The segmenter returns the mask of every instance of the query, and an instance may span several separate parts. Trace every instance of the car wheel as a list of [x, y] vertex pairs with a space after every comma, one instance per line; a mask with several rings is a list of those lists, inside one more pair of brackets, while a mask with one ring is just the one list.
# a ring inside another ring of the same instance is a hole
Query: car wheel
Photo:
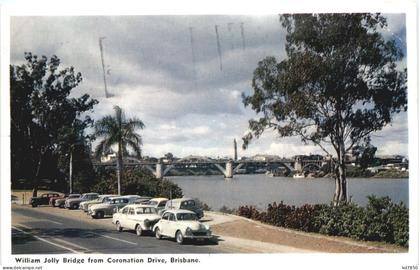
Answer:
[[162, 240], [162, 236], [160, 232], [160, 229], [157, 227], [155, 230], [155, 237], [160, 240], [161, 238]]
[[135, 229], [136, 233], [137, 236], [141, 236], [142, 234], [142, 229], [140, 225], [138, 224]]
[[177, 231], [176, 236], [176, 242], [181, 245], [184, 243], [184, 238], [181, 232], [182, 231]]
[[100, 211], [98, 212], [97, 212], [95, 216], [96, 216], [96, 218], [100, 219], [104, 218], [104, 212]]
[[37, 204], [33, 203], [32, 202], [32, 207], [37, 207]]
[[78, 207], [77, 203], [76, 205], [75, 203], [73, 206], [72, 204], [72, 209], [77, 209]]
[[122, 232], [123, 228], [118, 220], [116, 223], [116, 227], [118, 232]]

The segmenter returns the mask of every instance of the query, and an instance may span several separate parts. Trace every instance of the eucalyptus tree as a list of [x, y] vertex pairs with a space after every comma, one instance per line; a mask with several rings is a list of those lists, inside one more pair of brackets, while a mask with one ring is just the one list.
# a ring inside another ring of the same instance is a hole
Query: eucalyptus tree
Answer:
[[79, 97], [70, 97], [72, 90], [79, 86], [82, 81], [82, 75], [72, 67], [60, 68], [60, 58], [54, 55], [49, 59], [45, 56], [39, 57], [30, 53], [24, 53], [26, 62], [20, 65], [10, 65], [10, 96], [11, 118], [11, 143], [12, 183], [21, 178], [31, 181], [33, 188], [33, 196], [37, 196], [38, 184], [46, 170], [57, 170], [57, 166], [50, 157], [59, 155], [60, 138], [67, 128], [72, 126], [77, 118], [85, 127], [93, 123], [88, 114], [98, 102], [87, 94], [83, 94]]
[[280, 137], [299, 136], [304, 143], [312, 142], [328, 154], [334, 156], [336, 161], [336, 187], [333, 200], [337, 205], [347, 200], [347, 193], [345, 155], [356, 145], [367, 139], [372, 132], [378, 131], [391, 122], [393, 115], [407, 109], [406, 83], [407, 79], [406, 69], [400, 71], [396, 65], [403, 57], [402, 50], [393, 38], [386, 40], [381, 33], [387, 26], [386, 18], [379, 14], [357, 13], [359, 14], [285, 14], [280, 16], [280, 21], [287, 32], [285, 49], [287, 54], [286, 58], [279, 62], [273, 57], [268, 57], [259, 62], [252, 79], [253, 94], [247, 95], [243, 94], [243, 102], [245, 106], [250, 106], [257, 114], [258, 119], [250, 119], [249, 124], [249, 132], [243, 138], [245, 149], [253, 138], [257, 138], [267, 129], [274, 130]]
[[103, 138], [96, 147], [95, 152], [96, 157], [98, 158], [106, 152], [109, 152], [113, 146], [117, 145], [117, 172], [118, 194], [121, 194], [121, 180], [123, 176], [124, 165], [123, 164], [123, 157], [124, 153], [128, 153], [127, 147], [130, 147], [134, 152], [138, 158], [141, 158], [141, 153], [142, 137], [136, 131], [136, 129], [143, 129], [145, 126], [141, 120], [135, 117], [127, 119], [122, 109], [118, 106], [114, 106], [115, 115], [108, 115], [99, 120], [95, 124], [95, 136]]
[[[69, 189], [69, 193], [73, 193], [74, 177], [73, 170], [76, 166], [77, 174], [83, 176], [83, 178], [92, 178], [84, 182], [90, 181], [92, 183], [83, 183], [82, 188], [80, 183], [78, 183], [80, 188], [87, 190], [89, 185], [93, 185], [92, 180], [93, 168], [90, 159], [90, 149], [92, 137], [91, 135], [86, 135], [85, 132], [86, 128], [92, 124], [93, 120], [89, 121], [88, 123], [75, 119], [71, 126], [65, 127], [59, 137], [59, 150], [61, 154], [59, 158], [61, 164], [62, 164], [68, 168]], [[81, 189], [77, 192], [82, 192]]]

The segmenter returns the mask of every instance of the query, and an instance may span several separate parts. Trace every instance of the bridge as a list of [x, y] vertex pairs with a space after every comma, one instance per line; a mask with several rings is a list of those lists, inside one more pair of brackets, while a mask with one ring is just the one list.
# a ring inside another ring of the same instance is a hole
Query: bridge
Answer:
[[[129, 157], [124, 158], [124, 167], [144, 168], [152, 172], [155, 177], [162, 178], [171, 170], [175, 168], [183, 168], [183, 169], [203, 167], [212, 167], [218, 170], [223, 174], [225, 178], [232, 178], [234, 174], [238, 173], [241, 168], [245, 166], [267, 166], [280, 168], [281, 167], [289, 173], [296, 172], [311, 171], [318, 171], [323, 166], [329, 162], [324, 160], [311, 160], [296, 158], [298, 159], [284, 159], [262, 160], [247, 159], [241, 160], [216, 160], [201, 156], [191, 156], [193, 155], [171, 162], [152, 162]], [[105, 167], [116, 167], [116, 159], [106, 162], [102, 162], [94, 161], [93, 164], [96, 167], [104, 166]]]

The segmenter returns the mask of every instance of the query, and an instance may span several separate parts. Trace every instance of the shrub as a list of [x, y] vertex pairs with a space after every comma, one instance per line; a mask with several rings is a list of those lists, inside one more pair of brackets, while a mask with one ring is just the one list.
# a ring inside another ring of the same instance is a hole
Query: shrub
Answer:
[[334, 236], [343, 236], [362, 240], [379, 241], [383, 241], [396, 244], [407, 247], [409, 236], [409, 221], [408, 208], [403, 203], [397, 204], [393, 203], [389, 197], [378, 198], [374, 196], [368, 196], [368, 203], [366, 207], [361, 207], [353, 203], [337, 206], [322, 204], [324, 205], [310, 205], [306, 204], [300, 207], [285, 205], [284, 202], [269, 204], [266, 211], [258, 211], [254, 206], [241, 206], [238, 210], [238, 215], [257, 220], [273, 225], [310, 232], [317, 232], [323, 234]]
[[195, 201], [197, 206], [203, 210], [206, 211], [211, 211], [211, 207], [204, 202], [203, 202], [197, 198], [194, 198], [194, 202]]
[[292, 207], [292, 211], [287, 215], [285, 219], [284, 226], [290, 228], [297, 229], [309, 232], [313, 232], [316, 231], [314, 221], [316, 214], [317, 216], [317, 212], [319, 209], [319, 205], [312, 205], [306, 204], [302, 206], [295, 208]]
[[237, 212], [237, 210], [232, 208], [228, 208], [227, 206], [223, 205], [219, 210], [219, 212], [230, 214], [236, 214]]

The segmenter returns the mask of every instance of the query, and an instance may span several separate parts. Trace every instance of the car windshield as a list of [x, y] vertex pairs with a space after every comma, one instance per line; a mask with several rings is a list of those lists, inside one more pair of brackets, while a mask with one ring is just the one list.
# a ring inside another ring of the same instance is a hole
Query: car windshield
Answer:
[[155, 214], [157, 213], [155, 208], [149, 207], [138, 207], [140, 208], [136, 208], [136, 214]]
[[156, 201], [148, 201], [147, 204], [152, 205], [156, 205], [159, 203]]
[[175, 216], [177, 216], [177, 220], [181, 221], [186, 220], [197, 220], [197, 218], [196, 214], [190, 213], [179, 213]]
[[190, 208], [195, 206], [195, 201], [193, 200], [187, 200], [189, 201], [185, 201], [181, 202], [180, 208], [183, 209], [185, 209]]

